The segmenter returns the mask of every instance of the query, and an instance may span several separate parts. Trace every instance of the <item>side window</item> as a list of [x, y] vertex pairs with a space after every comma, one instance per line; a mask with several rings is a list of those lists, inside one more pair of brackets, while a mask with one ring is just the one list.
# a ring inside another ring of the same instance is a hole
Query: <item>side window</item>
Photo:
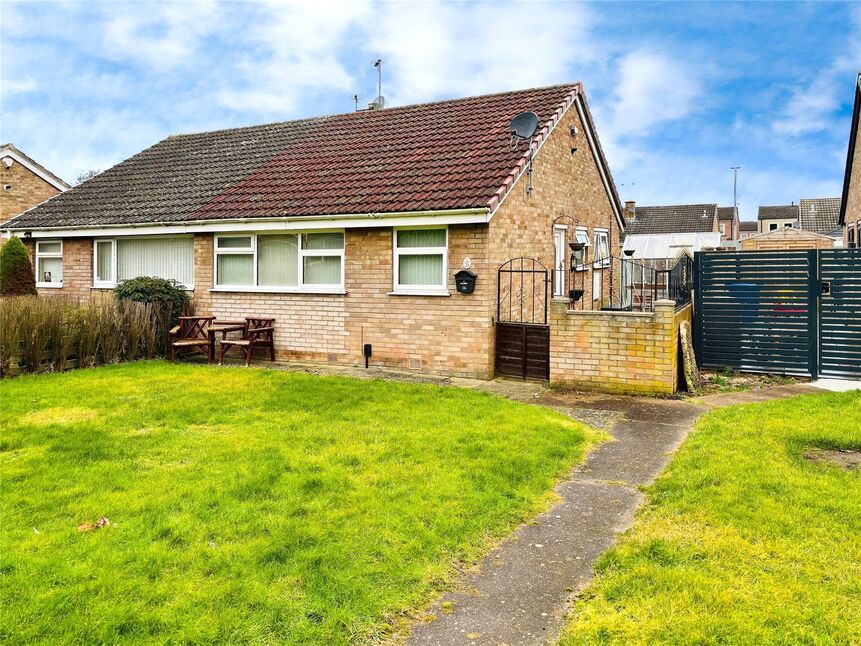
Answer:
[[38, 286], [43, 287], [62, 287], [63, 279], [63, 261], [62, 257], [63, 245], [62, 241], [36, 241], [36, 281]]

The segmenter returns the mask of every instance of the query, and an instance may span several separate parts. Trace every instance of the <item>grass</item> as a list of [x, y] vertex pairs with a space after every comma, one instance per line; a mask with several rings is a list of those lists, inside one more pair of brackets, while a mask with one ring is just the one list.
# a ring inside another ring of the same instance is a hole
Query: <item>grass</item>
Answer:
[[[451, 580], [458, 564], [478, 558], [492, 543], [550, 502], [553, 482], [577, 463], [597, 436], [585, 427], [551, 411], [456, 388], [315, 376], [266, 370], [201, 367], [142, 362], [52, 375], [22, 377], [0, 383], [2, 501], [0, 547], [0, 640], [6, 643], [207, 642], [250, 643], [351, 643], [382, 640]], [[107, 516], [111, 526], [80, 533], [77, 526]]]
[[855, 644], [861, 634], [861, 473], [806, 460], [804, 455], [813, 448], [861, 449], [861, 393], [822, 394], [726, 409], [703, 416], [666, 471], [647, 491], [649, 500], [624, 538], [598, 562], [598, 576], [575, 607], [561, 644], [755, 644], [778, 643]]

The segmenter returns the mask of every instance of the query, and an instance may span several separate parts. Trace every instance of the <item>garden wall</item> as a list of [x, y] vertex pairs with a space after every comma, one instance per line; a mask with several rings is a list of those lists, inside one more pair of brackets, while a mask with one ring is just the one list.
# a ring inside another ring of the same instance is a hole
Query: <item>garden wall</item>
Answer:
[[551, 306], [550, 335], [550, 380], [552, 384], [562, 384], [576, 388], [624, 393], [647, 394], [672, 394], [677, 390], [679, 383], [679, 328], [682, 321], [691, 321], [691, 304], [686, 305], [677, 311], [673, 301], [661, 300], [656, 302], [654, 313], [568, 310], [568, 301], [554, 301]]

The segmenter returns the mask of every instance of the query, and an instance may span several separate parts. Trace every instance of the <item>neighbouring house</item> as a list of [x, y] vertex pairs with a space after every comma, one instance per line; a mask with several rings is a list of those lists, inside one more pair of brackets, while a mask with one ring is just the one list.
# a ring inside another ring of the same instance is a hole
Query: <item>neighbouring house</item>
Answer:
[[759, 224], [755, 221], [739, 221], [739, 240], [743, 240], [759, 233]]
[[[483, 377], [493, 375], [499, 351], [495, 325], [503, 307], [499, 268], [512, 258], [528, 257], [548, 268], [553, 301], [572, 322], [578, 315], [566, 313], [572, 277], [579, 274], [583, 301], [598, 302], [611, 278], [625, 220], [580, 83], [205, 133], [171, 136], [82, 184], [0, 225], [25, 239], [33, 256], [40, 294], [66, 294], [86, 300], [128, 278], [150, 274], [179, 281], [191, 291], [198, 311], [229, 319], [249, 315], [276, 317], [276, 349], [280, 358], [355, 364], [363, 361], [363, 346], [371, 344], [371, 364]], [[613, 385], [665, 392], [675, 388], [675, 368], [665, 356], [660, 368], [641, 356], [636, 367], [624, 360], [624, 349], [616, 345], [608, 369], [625, 366]], [[602, 368], [551, 355], [566, 348], [563, 333], [554, 349], [542, 350], [550, 379], [576, 382], [582, 369], [598, 375]], [[509, 121], [523, 111], [534, 111], [540, 123], [531, 143], [511, 139]], [[642, 315], [643, 323], [674, 335], [672, 303], [669, 310]], [[706, 221], [716, 231], [716, 205], [702, 205], [691, 218]], [[581, 263], [573, 268], [571, 242], [588, 249]], [[522, 305], [531, 296], [521, 289], [507, 302]], [[668, 341], [654, 352], [677, 352]]]
[[739, 240], [739, 227], [740, 221], [737, 207], [718, 207], [718, 213], [719, 229], [722, 241], [735, 241]]
[[70, 188], [68, 184], [10, 143], [0, 146], [0, 172], [2, 172], [2, 191], [0, 191], [0, 222], [4, 222], [8, 219]]
[[831, 238], [835, 247], [841, 247], [843, 240], [843, 230], [839, 222], [841, 198], [804, 198], [799, 201], [799, 223], [798, 227], [802, 230], [827, 236]]
[[698, 250], [718, 248], [721, 244], [722, 238], [719, 228], [719, 207], [715, 204], [700, 204], [661, 206], [637, 206], [632, 202], [626, 202], [626, 226], [624, 238], [623, 252], [626, 257], [638, 260], [648, 261], [650, 265], [660, 269], [665, 269], [683, 255], [691, 255]]
[[810, 231], [803, 230], [799, 228], [786, 226], [760, 233], [744, 239], [740, 243], [741, 251], [760, 251], [818, 249], [833, 249], [835, 245], [834, 239], [828, 236]]
[[765, 233], [783, 228], [796, 227], [798, 226], [799, 217], [798, 206], [793, 203], [790, 205], [768, 206], [759, 206], [758, 213], [759, 233]]
[[843, 186], [843, 190], [838, 223], [843, 228], [843, 246], [847, 248], [856, 248], [861, 247], [861, 148], [858, 144], [861, 132], [861, 72], [859, 72], [856, 79], [854, 104]]

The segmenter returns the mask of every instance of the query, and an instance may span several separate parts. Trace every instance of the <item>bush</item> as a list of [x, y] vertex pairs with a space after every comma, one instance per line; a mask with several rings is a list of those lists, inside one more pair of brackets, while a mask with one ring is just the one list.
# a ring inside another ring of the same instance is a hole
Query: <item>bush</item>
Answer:
[[114, 289], [114, 293], [118, 300], [142, 303], [149, 303], [161, 306], [170, 313], [170, 320], [175, 324], [178, 317], [184, 313], [189, 307], [189, 296], [182, 285], [176, 281], [153, 277], [138, 277], [120, 282]]
[[35, 277], [26, 246], [19, 238], [12, 236], [0, 249], [0, 296], [36, 295]]

